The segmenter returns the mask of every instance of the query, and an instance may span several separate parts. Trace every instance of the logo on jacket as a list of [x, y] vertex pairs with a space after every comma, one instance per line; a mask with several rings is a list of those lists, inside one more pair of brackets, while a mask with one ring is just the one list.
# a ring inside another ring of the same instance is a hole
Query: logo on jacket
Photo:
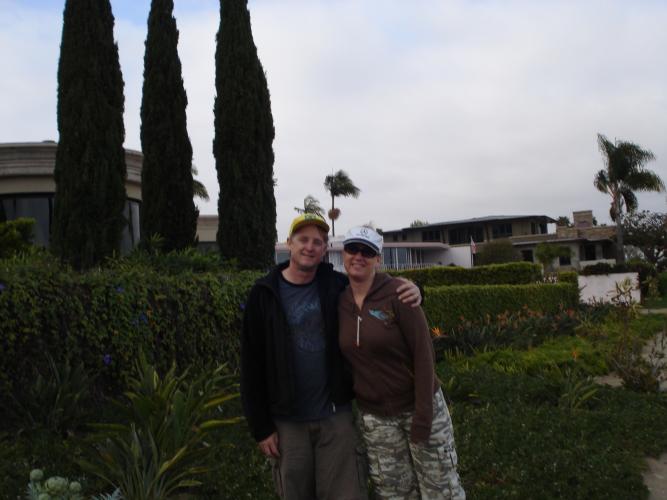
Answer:
[[369, 309], [369, 314], [375, 318], [385, 323], [386, 326], [392, 323], [395, 317], [393, 311], [386, 311], [378, 309]]

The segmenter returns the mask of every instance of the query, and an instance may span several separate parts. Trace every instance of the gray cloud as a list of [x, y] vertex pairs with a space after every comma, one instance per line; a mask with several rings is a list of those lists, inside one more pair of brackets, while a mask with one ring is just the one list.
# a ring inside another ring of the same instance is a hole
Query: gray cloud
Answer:
[[[451, 1], [419, 0], [406, 9], [405, 3], [391, 0], [357, 1], [254, 0], [250, 5], [255, 41], [269, 81], [276, 129], [276, 170], [279, 237], [284, 238], [293, 210], [310, 193], [327, 206], [330, 202], [322, 185], [325, 174], [343, 167], [362, 190], [361, 198], [338, 201], [342, 213], [338, 229], [372, 220], [386, 230], [405, 226], [416, 218], [435, 221], [496, 214], [544, 213], [555, 217], [591, 207], [600, 221], [607, 220], [608, 199], [592, 187], [593, 174], [604, 165], [596, 145], [596, 133], [633, 141], [653, 151], [658, 159], [648, 166], [667, 179], [665, 132], [667, 125], [667, 70], [662, 60], [667, 47], [667, 5], [656, 1]], [[11, 0], [1, 14], [0, 53], [10, 76], [0, 81], [0, 109], [5, 120], [0, 125], [2, 141], [55, 138], [55, 79], [62, 11], [28, 10]], [[189, 100], [188, 125], [201, 178], [211, 192], [212, 202], [200, 205], [203, 213], [216, 213], [217, 183], [212, 153], [215, 34], [219, 23], [216, 1], [199, 1], [193, 11], [177, 3], [176, 15], [181, 35], [179, 48]], [[139, 148], [139, 114], [145, 21], [117, 17], [116, 31], [125, 81], [127, 147]], [[640, 208], [666, 211], [665, 194], [640, 194]]]

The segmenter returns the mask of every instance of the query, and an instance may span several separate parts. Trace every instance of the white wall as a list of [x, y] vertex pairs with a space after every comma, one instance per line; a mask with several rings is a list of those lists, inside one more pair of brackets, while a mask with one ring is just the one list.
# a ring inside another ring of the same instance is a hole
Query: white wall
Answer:
[[471, 268], [471, 255], [470, 246], [466, 245], [462, 246], [450, 247], [445, 254], [442, 264], [446, 266], [452, 264], [463, 267], [467, 268]]
[[631, 296], [633, 302], [640, 302], [640, 295], [638, 273], [616, 273], [614, 274], [604, 275], [578, 276], [578, 284], [580, 291], [580, 301], [585, 303], [598, 302], [610, 303], [612, 298], [616, 293], [616, 284], [621, 283], [627, 279], [629, 279], [633, 285]]

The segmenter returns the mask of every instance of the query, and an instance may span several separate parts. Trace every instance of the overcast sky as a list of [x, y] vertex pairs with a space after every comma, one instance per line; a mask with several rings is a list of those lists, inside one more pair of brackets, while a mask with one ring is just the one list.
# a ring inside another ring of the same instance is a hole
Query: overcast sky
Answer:
[[[415, 218], [433, 222], [491, 215], [545, 214], [555, 218], [575, 210], [592, 209], [599, 222], [608, 222], [609, 199], [591, 185], [595, 172], [604, 167], [595, 134], [633, 141], [657, 155], [648, 166], [667, 182], [667, 3], [663, 0], [569, 1], [499, 0], [250, 0], [249, 5], [255, 42], [269, 82], [276, 133], [274, 144], [279, 239], [284, 239], [296, 205], [311, 193], [328, 209], [331, 202], [322, 184], [326, 174], [343, 168], [362, 191], [359, 198], [336, 201], [342, 212], [336, 232], [370, 221], [386, 230], [408, 226]], [[57, 140], [56, 107], [57, 70], [64, 0], [0, 0], [0, 143]], [[217, 214], [217, 180], [212, 152], [215, 36], [219, 21], [219, 3], [214, 0], [175, 0], [184, 81], [189, 100], [188, 127], [199, 177], [211, 193], [211, 202], [198, 202], [202, 214]], [[126, 148], [140, 149], [139, 129], [144, 46], [149, 0], [111, 0], [125, 88]], [[639, 194], [640, 209], [667, 211], [666, 195]]]

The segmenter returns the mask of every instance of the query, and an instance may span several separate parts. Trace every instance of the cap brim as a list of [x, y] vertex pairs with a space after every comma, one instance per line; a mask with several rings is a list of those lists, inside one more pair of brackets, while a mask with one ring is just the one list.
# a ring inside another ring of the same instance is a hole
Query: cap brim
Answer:
[[370, 248], [379, 254], [381, 251], [378, 247], [366, 240], [358, 238], [352, 238], [344, 241], [344, 245], [346, 245], [350, 243], [359, 243], [364, 245]]

